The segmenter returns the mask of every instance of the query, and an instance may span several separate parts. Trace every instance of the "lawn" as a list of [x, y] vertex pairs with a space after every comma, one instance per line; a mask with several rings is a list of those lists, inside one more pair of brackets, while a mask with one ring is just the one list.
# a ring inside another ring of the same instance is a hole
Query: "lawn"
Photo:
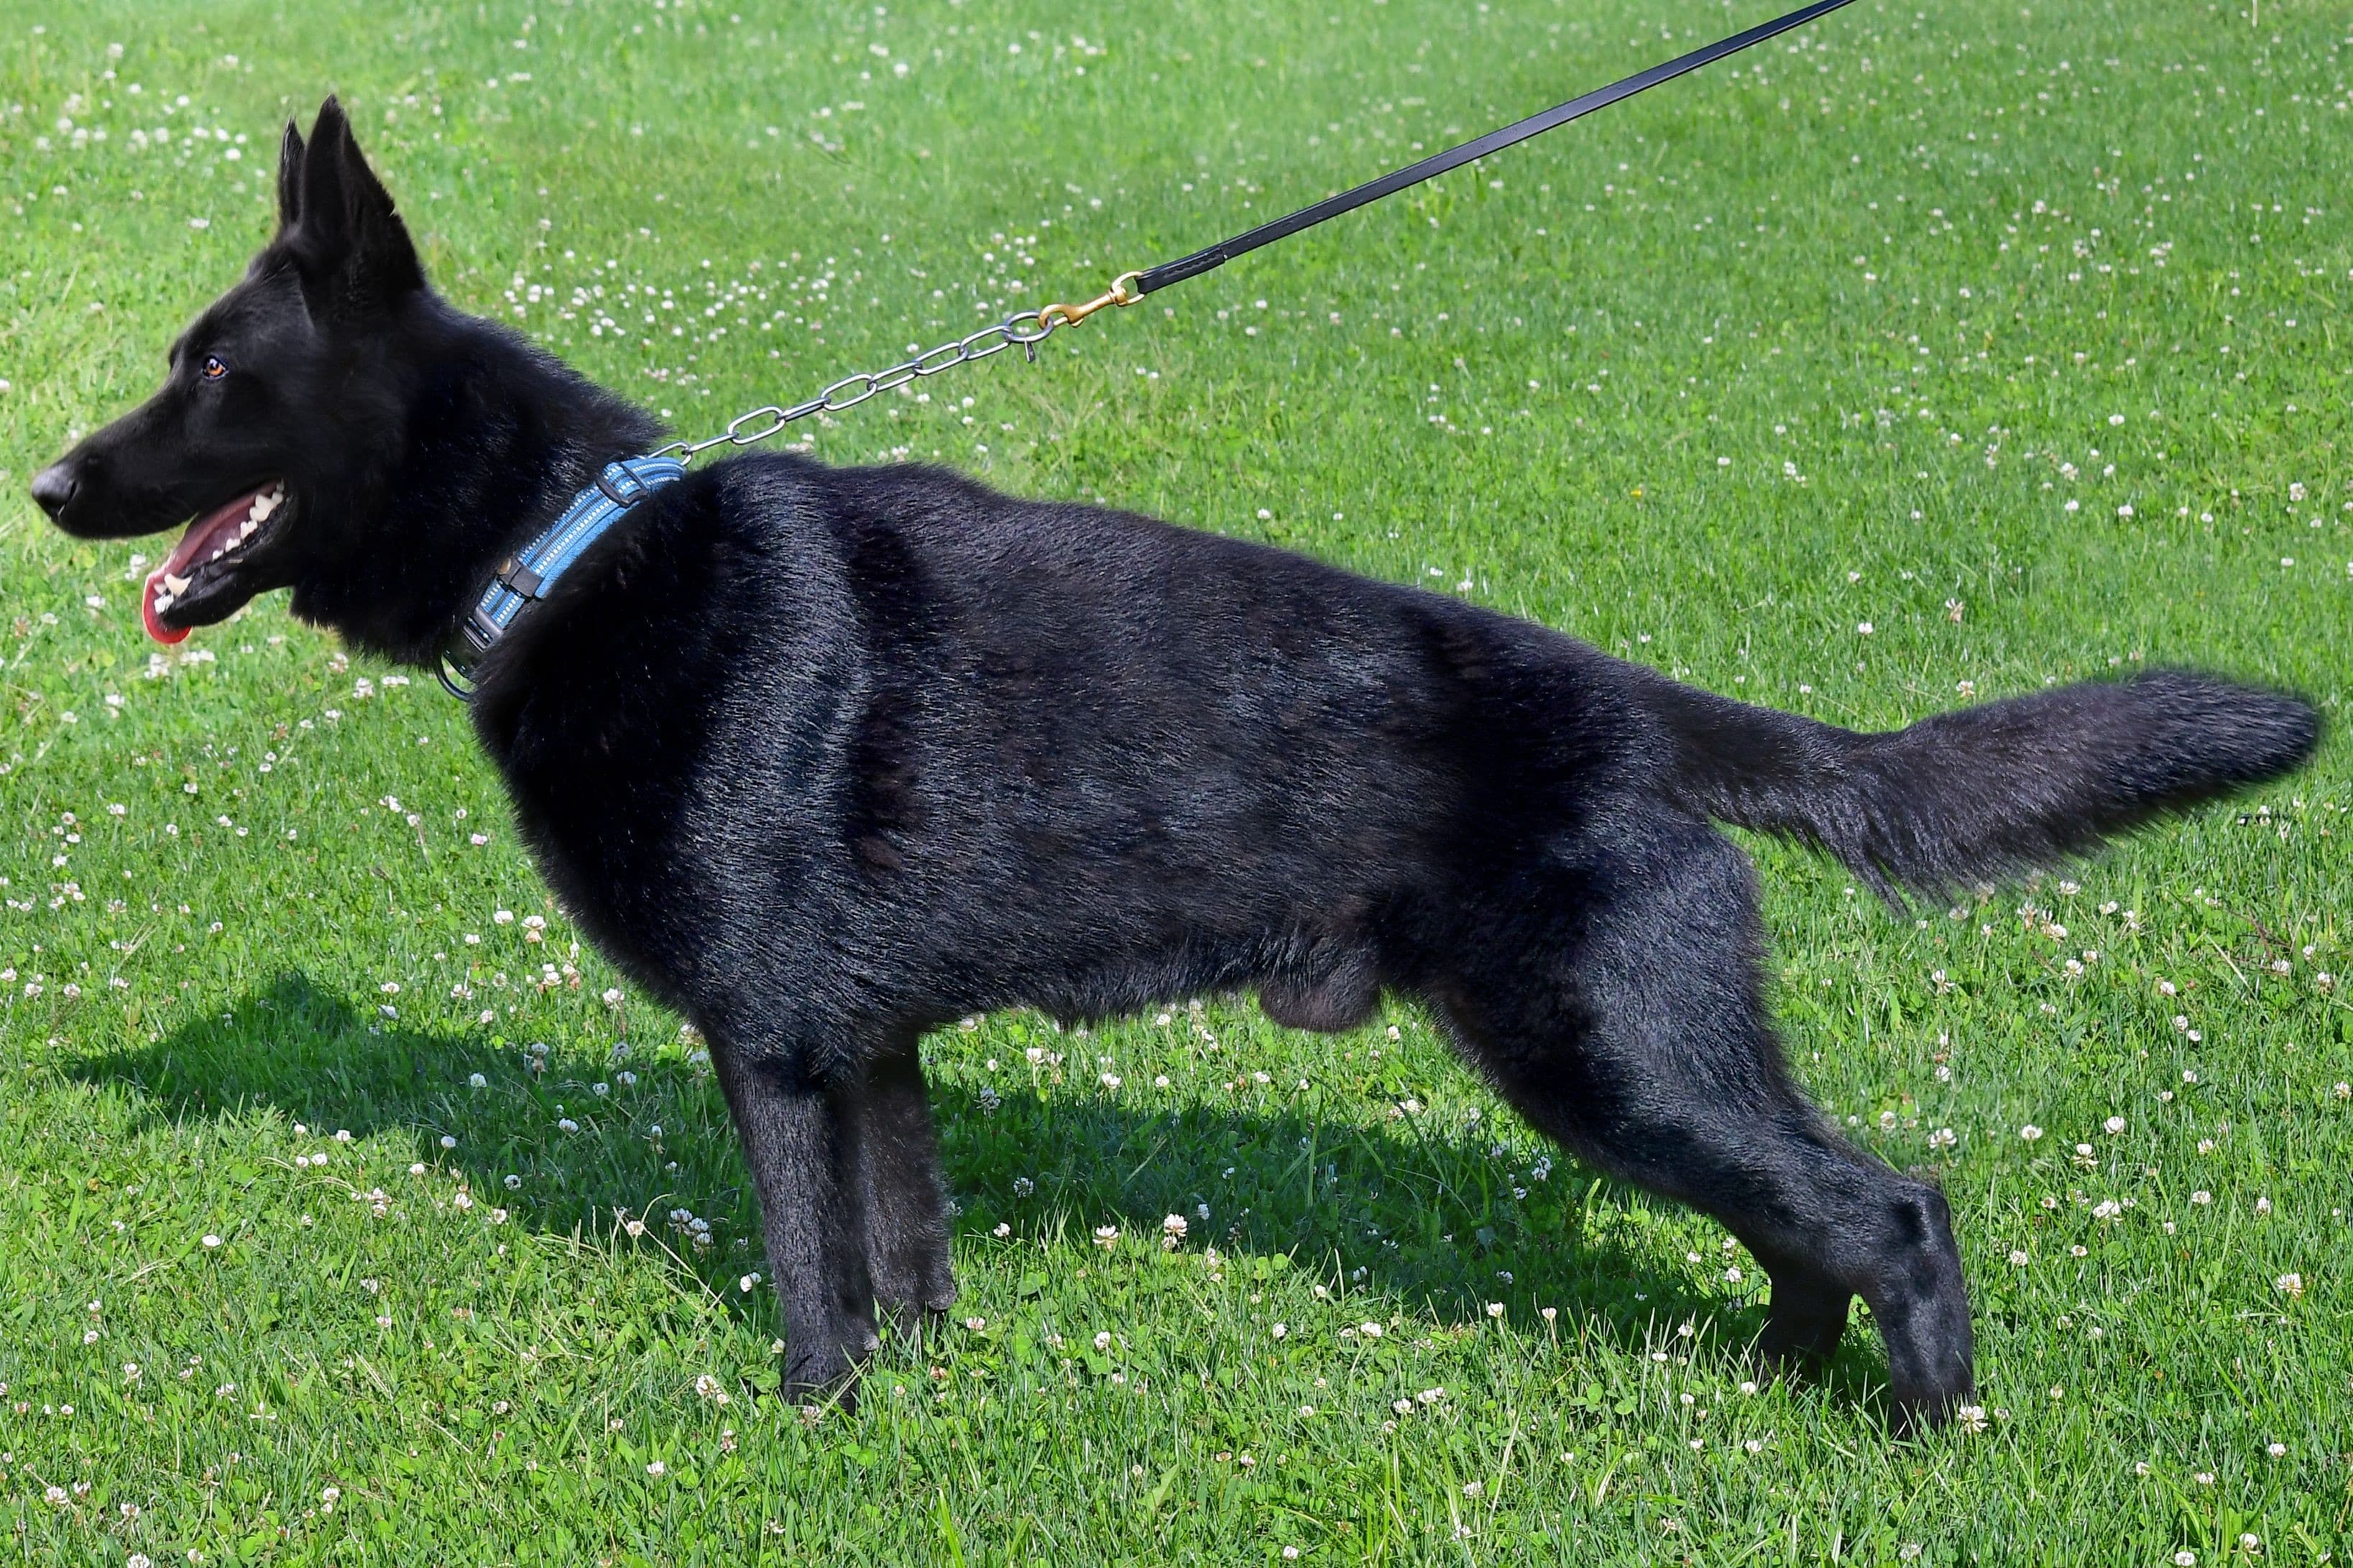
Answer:
[[[780, 1405], [754, 1199], [698, 1042], [588, 952], [535, 878], [461, 712], [426, 675], [355, 661], [270, 599], [164, 653], [142, 637], [135, 594], [160, 540], [81, 545], [48, 530], [23, 495], [34, 469], [150, 388], [172, 335], [268, 235], [275, 132], [339, 91], [451, 298], [511, 322], [692, 432], [1200, 244], [1768, 15], [1755, 5], [1365, 0], [1260, 7], [1101, 0], [488, 0], [482, 5], [90, 0], [0, 15], [0, 1552], [37, 1563], [2315, 1563], [2343, 1556], [2353, 1510], [2353, 1012], [2346, 1001], [2353, 753], [2334, 739], [2312, 773], [2029, 886], [1893, 914], [1831, 865], [1760, 842], [1778, 1008], [1797, 1068], [1854, 1138], [1948, 1193], [1975, 1294], [1982, 1417], [1894, 1444], [1867, 1317], [1823, 1379], [1755, 1385], [1762, 1275], [1711, 1223], [1587, 1173], [1514, 1121], [1408, 1006], [1336, 1040], [1284, 1032], [1237, 998], [1198, 997], [1090, 1034], [1026, 1014], [970, 1019], [925, 1044], [957, 1213], [955, 1321], [885, 1344], [855, 1411]], [[2338, 723], [2353, 655], [2352, 32], [2341, 4], [1857, 5], [1803, 33], [1080, 329], [797, 430], [835, 461], [937, 460], [1029, 495], [1104, 499], [1530, 616], [1719, 691], [1868, 728], [2053, 682], [2188, 663], [2304, 689]]]

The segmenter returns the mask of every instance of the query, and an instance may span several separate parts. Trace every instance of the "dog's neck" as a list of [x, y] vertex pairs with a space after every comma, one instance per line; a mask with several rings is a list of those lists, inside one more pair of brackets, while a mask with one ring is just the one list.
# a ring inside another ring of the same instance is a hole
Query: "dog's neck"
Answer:
[[295, 585], [294, 610], [305, 619], [333, 626], [354, 644], [406, 663], [432, 666], [503, 558], [548, 526], [609, 461], [650, 451], [664, 435], [652, 417], [496, 324], [468, 316], [428, 296], [418, 303], [415, 330], [429, 341], [413, 384], [397, 390], [396, 407], [355, 411], [356, 418], [380, 417], [383, 432], [396, 436], [375, 473], [360, 476], [339, 504], [349, 552], [330, 570], [307, 574]]

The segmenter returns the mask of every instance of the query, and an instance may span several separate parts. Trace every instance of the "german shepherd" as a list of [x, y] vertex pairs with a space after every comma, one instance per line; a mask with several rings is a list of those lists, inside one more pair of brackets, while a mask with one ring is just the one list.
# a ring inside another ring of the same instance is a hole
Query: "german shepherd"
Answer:
[[[704, 1033], [757, 1189], [788, 1342], [787, 1394], [850, 1388], [884, 1312], [940, 1312], [954, 1298], [944, 1199], [917, 1043], [947, 1020], [1018, 1005], [1083, 1021], [1199, 992], [1248, 988], [1281, 1025], [1335, 1033], [1364, 1024], [1387, 992], [1425, 1004], [1497, 1093], [1583, 1162], [1715, 1215], [1760, 1259], [1773, 1288], [1759, 1353], [1772, 1366], [1826, 1355], [1860, 1293], [1883, 1335], [1898, 1425], [1944, 1419], [1973, 1392], [1969, 1301], [1944, 1197], [1847, 1143], [1787, 1073], [1767, 1016], [1753, 867], [1715, 822], [1812, 844], [1892, 900], [1985, 882], [2091, 852], [2105, 837], [2296, 769], [2318, 744], [2317, 715], [2295, 698], [2177, 671], [2049, 690], [1864, 734], [1713, 696], [1527, 622], [1281, 552], [1113, 510], [1015, 500], [930, 467], [841, 468], [772, 453], [711, 463], [638, 505], [480, 660], [470, 713], [543, 875], [603, 953]], [[331, 98], [310, 134], [283, 133], [276, 237], [174, 344], [163, 388], [37, 476], [33, 497], [68, 533], [113, 539], [193, 521], [142, 596], [150, 631], [173, 639], [283, 586], [297, 616], [390, 660], [435, 668], [497, 568], [616, 460], [663, 440], [657, 422], [499, 324], [459, 312], [429, 288], [401, 218]]]

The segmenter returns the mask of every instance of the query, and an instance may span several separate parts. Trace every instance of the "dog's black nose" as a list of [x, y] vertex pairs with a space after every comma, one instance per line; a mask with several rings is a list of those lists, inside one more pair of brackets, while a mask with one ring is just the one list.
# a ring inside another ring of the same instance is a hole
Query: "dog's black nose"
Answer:
[[59, 462], [44, 469], [33, 479], [30, 493], [36, 501], [53, 520], [58, 516], [74, 497], [78, 488], [78, 479], [67, 463]]

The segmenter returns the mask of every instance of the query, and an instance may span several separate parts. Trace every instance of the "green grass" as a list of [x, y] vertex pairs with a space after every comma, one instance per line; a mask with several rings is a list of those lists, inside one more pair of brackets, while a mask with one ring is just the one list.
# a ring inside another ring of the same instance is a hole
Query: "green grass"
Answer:
[[[1867, 1318], [1823, 1381], [1746, 1389], [1761, 1279], [1712, 1226], [1545, 1154], [1408, 1010], [1336, 1042], [1289, 1034], [1221, 998], [1076, 1037], [1028, 1015], [975, 1020], [926, 1044], [958, 1218], [959, 1324], [884, 1348], [856, 1414], [779, 1407], [754, 1210], [718, 1092], [673, 1020], [617, 985], [537, 884], [455, 703], [346, 658], [272, 600], [161, 657], [139, 635], [133, 549], [57, 536], [22, 498], [34, 468], [149, 388], [169, 337], [266, 236], [274, 130], [340, 90], [453, 299], [512, 321], [691, 431], [1196, 245], [1759, 17], [1757, 7], [1398, 0], [1276, 7], [931, 0], [874, 5], [555, 0], [356, 6], [111, 0], [0, 18], [0, 1552], [36, 1562], [1116, 1563], [1305, 1562], [2165, 1562], [2341, 1558], [2353, 1504], [2351, 1012], [2346, 745], [2291, 784], [2148, 835], [2062, 880], [1900, 920], [1806, 857], [1758, 847], [1789, 1053], [1828, 1108], [1889, 1161], [1939, 1173], [1973, 1274], [1985, 1427], [1891, 1445]], [[2341, 5], [1862, 5], [1799, 37], [1071, 333], [821, 425], [824, 457], [937, 458], [1028, 494], [1103, 498], [1523, 613], [1716, 689], [1863, 726], [2061, 680], [2178, 661], [2299, 686], [2339, 720], [2353, 644], [2348, 33]]]

